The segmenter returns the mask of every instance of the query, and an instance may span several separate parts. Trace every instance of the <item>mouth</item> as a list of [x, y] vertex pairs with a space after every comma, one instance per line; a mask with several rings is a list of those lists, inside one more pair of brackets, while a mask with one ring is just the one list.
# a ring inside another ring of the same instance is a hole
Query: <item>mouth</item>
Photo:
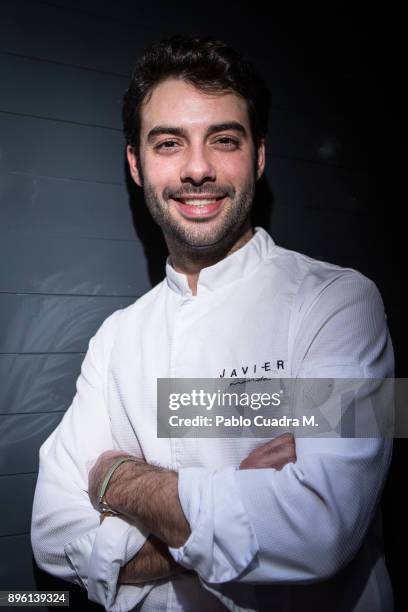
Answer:
[[181, 199], [171, 198], [175, 203], [177, 208], [185, 217], [192, 218], [206, 218], [215, 216], [222, 206], [227, 197], [226, 195], [219, 197], [206, 197], [198, 196], [194, 198], [190, 197]]

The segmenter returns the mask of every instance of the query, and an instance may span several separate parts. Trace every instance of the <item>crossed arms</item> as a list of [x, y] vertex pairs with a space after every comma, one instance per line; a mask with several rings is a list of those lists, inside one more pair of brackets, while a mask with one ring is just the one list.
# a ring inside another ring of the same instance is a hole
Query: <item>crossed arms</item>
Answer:
[[[169, 553], [167, 546], [178, 547], [183, 545], [191, 533], [189, 525], [183, 512], [178, 493], [178, 477], [177, 472], [152, 465], [141, 459], [137, 462], [124, 462], [115, 472], [110, 481], [106, 496], [109, 506], [129, 521], [139, 520], [144, 524], [151, 534], [139, 552], [120, 570], [118, 583], [137, 584], [167, 577], [187, 570], [183, 566], [177, 563]], [[295, 445], [293, 434], [283, 434], [253, 450], [240, 464], [240, 469], [274, 468], [280, 470], [285, 464], [296, 460]], [[128, 454], [118, 451], [105, 451], [98, 459], [89, 474], [89, 497], [94, 507], [98, 510], [98, 494], [105, 475], [115, 460]]]
[[[119, 310], [106, 321], [91, 341], [77, 384], [77, 393], [62, 422], [40, 449], [40, 467], [33, 512], [32, 541], [35, 558], [42, 569], [88, 589], [89, 598], [112, 610], [128, 609], [129, 599], [135, 605], [144, 597], [149, 581], [183, 570], [175, 564], [196, 571], [206, 582], [298, 583], [322, 580], [334, 574], [356, 554], [379, 499], [391, 456], [391, 444], [375, 439], [296, 439], [296, 461], [290, 461], [281, 469], [232, 469], [182, 468], [178, 474], [146, 465], [123, 464], [108, 488], [108, 501], [124, 518], [109, 517], [100, 524], [99, 513], [90, 502], [89, 471], [106, 449], [125, 448], [129, 436], [122, 436], [121, 422], [115, 424], [115, 441], [106, 395], [108, 364], [121, 316]], [[323, 291], [317, 278], [315, 287], [309, 288], [302, 309], [303, 317], [294, 339], [293, 370], [298, 377], [360, 378], [393, 376], [393, 354], [385, 322], [382, 300], [374, 285], [354, 274], [342, 272], [343, 277], [327, 284]], [[191, 541], [189, 530], [197, 536]]]

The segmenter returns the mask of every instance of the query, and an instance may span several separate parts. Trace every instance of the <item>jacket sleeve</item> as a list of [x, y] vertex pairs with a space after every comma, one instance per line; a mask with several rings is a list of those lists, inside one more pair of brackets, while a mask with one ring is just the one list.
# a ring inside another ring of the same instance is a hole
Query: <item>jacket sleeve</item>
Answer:
[[133, 557], [143, 545], [149, 535], [142, 525], [131, 525], [120, 517], [108, 517], [100, 524], [99, 513], [93, 508], [88, 495], [88, 470], [103, 451], [115, 448], [106, 403], [106, 368], [116, 328], [121, 311], [116, 311], [102, 325], [90, 342], [77, 383], [77, 391], [72, 403], [57, 427], [41, 446], [39, 472], [34, 499], [31, 530], [31, 541], [36, 562], [40, 568], [60, 578], [77, 584], [87, 589], [89, 599], [103, 605], [108, 611], [118, 612], [132, 608], [153, 588], [154, 583], [147, 583], [142, 586], [116, 584], [120, 567]]
[[[179, 493], [182, 506], [191, 527], [191, 535], [182, 547], [169, 549], [176, 561], [198, 572], [201, 579], [210, 583], [222, 583], [235, 580], [245, 583], [309, 583], [323, 580], [335, 574], [356, 555], [379, 502], [391, 458], [392, 439], [370, 438], [297, 437], [296, 442], [297, 461], [286, 465], [282, 470], [268, 469], [239, 470], [229, 466], [215, 471], [204, 468], [185, 468], [179, 472]], [[374, 283], [356, 271], [347, 271], [325, 281], [317, 276], [309, 278], [310, 286], [301, 287], [293, 308], [294, 316], [291, 329], [293, 352], [293, 378], [387, 378], [393, 376], [394, 360], [382, 299]]]

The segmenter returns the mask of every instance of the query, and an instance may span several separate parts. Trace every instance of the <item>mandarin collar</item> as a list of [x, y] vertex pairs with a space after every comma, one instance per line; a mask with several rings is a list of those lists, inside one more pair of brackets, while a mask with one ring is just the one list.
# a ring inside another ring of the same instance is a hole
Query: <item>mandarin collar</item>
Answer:
[[[271, 255], [275, 247], [275, 243], [269, 234], [261, 227], [255, 227], [253, 236], [243, 246], [215, 264], [204, 268], [200, 271], [197, 284], [197, 296], [206, 293], [214, 291], [227, 285], [249, 274], [266, 258]], [[193, 296], [188, 284], [187, 275], [176, 271], [170, 263], [170, 256], [167, 256], [165, 269], [167, 283], [170, 288], [177, 293], [186, 296]]]

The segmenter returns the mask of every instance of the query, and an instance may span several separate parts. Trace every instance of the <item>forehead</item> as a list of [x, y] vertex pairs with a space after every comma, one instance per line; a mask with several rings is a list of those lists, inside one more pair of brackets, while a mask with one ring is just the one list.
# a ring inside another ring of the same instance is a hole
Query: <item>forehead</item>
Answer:
[[141, 125], [142, 137], [154, 126], [160, 124], [182, 126], [188, 130], [204, 128], [209, 124], [237, 120], [249, 129], [249, 120], [246, 101], [236, 93], [209, 94], [202, 92], [190, 84], [180, 79], [171, 78], [162, 82], [153, 89], [151, 96], [141, 107]]

